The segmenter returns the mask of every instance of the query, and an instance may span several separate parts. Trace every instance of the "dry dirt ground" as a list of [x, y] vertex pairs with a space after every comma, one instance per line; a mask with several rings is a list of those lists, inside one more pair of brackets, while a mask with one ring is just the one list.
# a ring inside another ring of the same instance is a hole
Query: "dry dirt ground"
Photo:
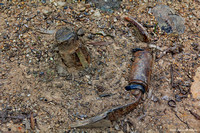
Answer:
[[[0, 132], [109, 132], [189, 132], [200, 132], [200, 118], [193, 113], [200, 114], [200, 101], [192, 96], [190, 87], [194, 81], [195, 72], [200, 63], [200, 49], [199, 45], [200, 37], [200, 2], [197, 0], [191, 1], [187, 0], [167, 1], [159, 2], [151, 0], [133, 1], [122, 1], [121, 8], [111, 14], [103, 12], [82, 2], [71, 3], [64, 6], [60, 3], [52, 1], [44, 3], [34, 0], [27, 2], [26, 1], [1, 1], [0, 8], [0, 98], [0, 122], [1, 120]], [[153, 69], [149, 91], [143, 98], [143, 102], [134, 110], [130, 113], [114, 122], [112, 127], [103, 129], [70, 129], [69, 125], [77, 120], [85, 119], [95, 115], [113, 107], [124, 104], [132, 100], [124, 89], [128, 83], [128, 79], [132, 57], [131, 49], [136, 48], [145, 48], [149, 45], [154, 58]], [[88, 69], [68, 70], [61, 64], [61, 58], [58, 52], [58, 48], [56, 44], [54, 31], [64, 26], [71, 27], [76, 30], [82, 27], [85, 32], [84, 36], [79, 38], [83, 40], [83, 44], [88, 50], [91, 57], [90, 67]], [[174, 10], [185, 19], [185, 32], [180, 35], [163, 33], [160, 28], [155, 26], [157, 23], [150, 10], [158, 4], [162, 4], [167, 5]], [[132, 27], [122, 18], [125, 16], [132, 16], [146, 28], [151, 37], [151, 44], [147, 44], [139, 41], [136, 37]], [[178, 47], [173, 51], [170, 51], [158, 60], [157, 59], [165, 50], [174, 46]], [[92, 46], [90, 42], [98, 42], [100, 41], [113, 42], [102, 45], [95, 43]], [[168, 105], [168, 100], [174, 100], [177, 104], [172, 107]], [[34, 116], [34, 120], [30, 123], [30, 116], [31, 112]], [[102, 98], [102, 94], [108, 96]]]

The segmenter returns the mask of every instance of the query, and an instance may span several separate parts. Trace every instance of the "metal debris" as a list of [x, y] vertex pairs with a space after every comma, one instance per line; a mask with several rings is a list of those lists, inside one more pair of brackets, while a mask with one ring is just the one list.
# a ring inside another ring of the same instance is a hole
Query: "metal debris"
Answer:
[[152, 63], [152, 57], [150, 53], [146, 51], [138, 51], [134, 53], [135, 57], [135, 61], [133, 62], [130, 74], [130, 78], [129, 85], [125, 87], [126, 90], [131, 92], [132, 95], [136, 97], [136, 99], [134, 102], [114, 108], [107, 111], [101, 114], [96, 116], [82, 121], [78, 121], [70, 125], [72, 126], [69, 127], [74, 128], [85, 128], [110, 127], [113, 121], [117, 120], [120, 117], [128, 113], [137, 107], [140, 101], [142, 94], [148, 91], [148, 83], [150, 82], [150, 78]]
[[89, 58], [87, 50], [86, 50], [78, 39], [78, 37], [76, 33], [68, 27], [66, 27], [59, 29], [56, 33], [55, 38], [58, 44], [59, 52], [63, 60], [63, 63], [68, 67], [77, 67], [81, 62], [81, 65], [85, 68], [87, 68], [89, 66], [88, 61], [89, 63]]
[[138, 38], [142, 41], [148, 43], [150, 42], [150, 38], [149, 35], [143, 26], [134, 19], [135, 18], [129, 17], [124, 17], [124, 19], [132, 24], [133, 24], [133, 26], [137, 27], [135, 28]]

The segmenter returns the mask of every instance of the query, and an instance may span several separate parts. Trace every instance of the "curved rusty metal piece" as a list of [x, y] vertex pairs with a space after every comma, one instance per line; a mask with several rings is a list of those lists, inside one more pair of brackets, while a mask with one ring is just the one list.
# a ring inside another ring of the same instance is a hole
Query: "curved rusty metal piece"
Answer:
[[134, 102], [121, 106], [114, 108], [110, 110], [109, 111], [108, 116], [107, 116], [109, 120], [113, 121], [116, 120], [123, 115], [127, 114], [133, 110], [137, 107], [140, 101], [142, 94], [142, 92], [140, 91], [136, 98], [136, 100]]
[[[70, 125], [70, 128], [95, 128], [106, 127], [110, 127], [112, 125], [112, 121], [116, 120], [123, 115], [124, 115], [130, 112], [135, 109], [138, 105], [140, 101], [142, 94], [142, 93], [140, 90], [139, 93], [136, 97], [136, 100], [134, 102], [126, 104], [126, 105], [116, 107], [106, 111], [96, 116], [82, 121], [78, 121]], [[131, 91], [134, 93], [134, 90]]]
[[150, 42], [150, 38], [149, 35], [143, 26], [139, 23], [133, 18], [129, 17], [124, 17], [124, 19], [132, 24], [136, 27], [139, 32], [138, 36], [141, 41], [148, 43]]

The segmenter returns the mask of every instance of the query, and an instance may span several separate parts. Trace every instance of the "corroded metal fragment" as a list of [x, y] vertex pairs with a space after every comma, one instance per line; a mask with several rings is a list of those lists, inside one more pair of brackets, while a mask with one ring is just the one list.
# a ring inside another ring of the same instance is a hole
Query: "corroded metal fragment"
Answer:
[[135, 52], [134, 57], [135, 55], [135, 59], [132, 65], [129, 79], [129, 85], [142, 85], [144, 88], [145, 89], [144, 92], [147, 91], [148, 91], [148, 85], [150, 81], [150, 77], [152, 69], [152, 55], [147, 51], [137, 51], [139, 52]]
[[68, 67], [76, 67], [81, 65], [85, 68], [89, 66], [88, 64], [89, 58], [88, 53], [85, 47], [82, 46], [81, 48], [80, 43], [81, 43], [78, 39], [77, 34], [70, 29], [66, 27], [59, 29], [56, 33], [55, 37], [56, 41], [58, 44], [59, 53], [60, 53], [62, 59], [64, 64]]

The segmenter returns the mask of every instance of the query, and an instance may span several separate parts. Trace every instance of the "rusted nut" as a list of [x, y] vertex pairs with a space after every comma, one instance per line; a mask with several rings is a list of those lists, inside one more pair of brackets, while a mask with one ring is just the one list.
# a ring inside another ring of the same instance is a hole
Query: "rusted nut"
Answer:
[[63, 63], [68, 67], [76, 67], [82, 65], [84, 67], [88, 67], [88, 62], [89, 58], [88, 54], [89, 55], [86, 48], [82, 46], [83, 47], [80, 47], [80, 43], [81, 43], [78, 39], [77, 35], [74, 31], [67, 27], [65, 27], [60, 29], [56, 32], [55, 39], [58, 44], [59, 53], [60, 53], [62, 60], [63, 58]]
[[124, 88], [127, 90], [140, 89], [144, 94], [147, 90], [148, 92], [148, 85], [150, 81], [150, 77], [152, 69], [152, 54], [151, 56], [150, 52], [143, 50], [145, 51], [136, 51], [134, 55], [135, 57], [135, 59], [133, 63], [132, 64], [129, 80], [129, 85]]

